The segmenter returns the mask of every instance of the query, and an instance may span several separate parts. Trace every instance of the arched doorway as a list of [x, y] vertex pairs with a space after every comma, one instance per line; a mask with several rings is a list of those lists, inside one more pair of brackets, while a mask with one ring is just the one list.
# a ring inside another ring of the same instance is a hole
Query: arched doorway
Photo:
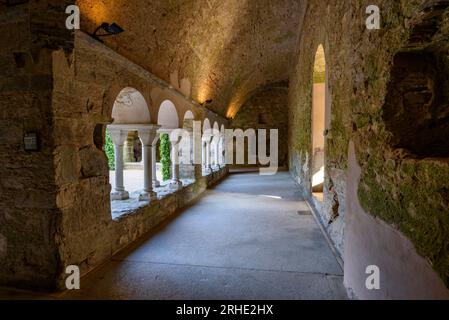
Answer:
[[323, 201], [323, 194], [325, 178], [325, 151], [328, 122], [327, 117], [328, 112], [326, 111], [328, 90], [327, 83], [327, 68], [324, 47], [319, 44], [315, 57], [313, 73], [312, 116], [312, 152], [311, 167], [312, 171], [311, 180], [313, 196], [319, 201]]

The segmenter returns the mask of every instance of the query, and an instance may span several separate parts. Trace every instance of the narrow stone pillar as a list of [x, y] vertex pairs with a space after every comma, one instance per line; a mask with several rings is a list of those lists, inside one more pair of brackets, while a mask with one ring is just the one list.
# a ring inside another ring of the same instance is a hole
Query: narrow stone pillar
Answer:
[[192, 143], [192, 158], [194, 166], [194, 177], [196, 181], [200, 181], [202, 179], [203, 175], [204, 153], [205, 155], [204, 148], [204, 144], [202, 140], [201, 130], [201, 126], [196, 123], [193, 127]]
[[215, 169], [216, 165], [217, 165], [215, 161], [216, 157], [216, 145], [214, 139], [216, 138], [212, 138], [211, 145], [211, 166], [212, 170]]
[[220, 136], [218, 135], [216, 140], [215, 151], [215, 162], [217, 169], [220, 169], [220, 149], [221, 151], [220, 142]]
[[172, 172], [172, 177], [170, 183], [170, 189], [176, 190], [181, 188], [182, 187], [182, 183], [179, 178], [180, 176], [180, 171], [179, 150], [179, 144], [181, 140], [182, 137], [177, 135], [172, 132], [173, 133], [168, 136], [170, 137], [171, 151]]
[[153, 188], [155, 188], [160, 187], [160, 183], [157, 179], [157, 143], [159, 139], [159, 133], [157, 133], [157, 137], [152, 146], [152, 178]]
[[128, 132], [127, 131], [109, 126], [108, 128], [113, 144], [114, 142], [115, 164], [115, 186], [114, 190], [111, 194], [111, 200], [125, 200], [129, 198], [129, 193], [125, 190], [124, 183], [123, 171], [124, 167], [124, 144], [128, 136]]
[[222, 166], [222, 149], [221, 134], [220, 134], [218, 139], [217, 146], [217, 162], [219, 167], [221, 168]]
[[211, 159], [211, 140], [212, 136], [210, 135], [205, 135], [206, 147], [205, 156], [205, 160], [206, 172], [212, 172]]
[[226, 161], [225, 154], [226, 150], [225, 141], [225, 134], [221, 133], [220, 135], [220, 139], [219, 143], [220, 147], [220, 152], [219, 156], [220, 160], [219, 159], [221, 168], [226, 166]]
[[206, 141], [204, 140], [202, 140], [202, 166], [204, 171], [208, 170], [207, 169], [206, 152], [207, 151], [206, 148]]
[[158, 131], [159, 126], [151, 125], [150, 126], [141, 128], [138, 130], [139, 136], [142, 142], [143, 151], [144, 175], [144, 187], [142, 191], [139, 196], [139, 201], [152, 201], [157, 200], [157, 194], [153, 190], [153, 161], [152, 152], [153, 146], [157, 144], [158, 136], [157, 129]]

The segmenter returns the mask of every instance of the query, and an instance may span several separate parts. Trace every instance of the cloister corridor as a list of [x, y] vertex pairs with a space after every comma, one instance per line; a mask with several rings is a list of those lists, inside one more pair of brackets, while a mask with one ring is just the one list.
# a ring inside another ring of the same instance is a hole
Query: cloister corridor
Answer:
[[346, 299], [346, 292], [343, 286], [343, 272], [305, 202], [301, 198], [296, 185], [287, 172], [281, 172], [274, 176], [261, 176], [257, 173], [243, 173], [233, 174], [208, 191], [193, 205], [181, 211], [175, 218], [156, 230], [153, 234], [117, 255], [104, 265], [81, 279], [81, 289], [52, 295], [44, 298], [72, 299]]
[[[449, 0], [380, 0], [373, 2], [354, 0], [115, 0], [0, 0], [0, 229], [0, 300], [28, 298], [50, 300], [146, 300], [201, 300], [205, 309], [208, 300], [449, 300]], [[172, 310], [178, 315], [190, 315], [186, 310]]]

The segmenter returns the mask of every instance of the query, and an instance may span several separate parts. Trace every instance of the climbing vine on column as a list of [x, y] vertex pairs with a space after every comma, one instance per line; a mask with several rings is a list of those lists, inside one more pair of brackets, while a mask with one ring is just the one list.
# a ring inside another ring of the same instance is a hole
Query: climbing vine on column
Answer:
[[110, 135], [108, 131], [109, 130], [106, 130], [105, 143], [104, 150], [107, 156], [108, 160], [108, 165], [110, 170], [115, 170], [115, 163], [114, 150], [114, 146]]
[[171, 169], [170, 148], [169, 134], [162, 134], [160, 140], [160, 152], [162, 168], [162, 173], [163, 181], [166, 181], [170, 179], [171, 175], [170, 169]]

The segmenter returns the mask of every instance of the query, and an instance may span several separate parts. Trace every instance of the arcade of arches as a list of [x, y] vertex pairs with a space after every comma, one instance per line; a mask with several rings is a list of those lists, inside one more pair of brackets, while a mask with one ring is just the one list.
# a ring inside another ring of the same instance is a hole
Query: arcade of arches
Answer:
[[[42, 294], [83, 298], [198, 298], [449, 299], [449, 2], [445, 0], [375, 0], [381, 11], [381, 30], [369, 30], [366, 26], [366, 0], [279, 0], [137, 1], [76, 0], [81, 12], [81, 30], [72, 31], [65, 29], [66, 7], [75, 1], [28, 0], [0, 3], [0, 160], [0, 287], [0, 298], [16, 288], [29, 290], [33, 296]], [[278, 129], [278, 173], [273, 176], [256, 174], [262, 162], [258, 157], [254, 164], [235, 165], [226, 162], [230, 151], [225, 129]], [[83, 289], [75, 293], [64, 292], [68, 265], [76, 265], [81, 269]], [[98, 40], [89, 35], [103, 22], [116, 22], [125, 32]], [[366, 287], [367, 267], [374, 265], [380, 269], [380, 289], [370, 290]], [[202, 139], [189, 139], [197, 129]], [[107, 285], [119, 278], [122, 287]], [[140, 271], [145, 282], [134, 277]], [[173, 135], [182, 128], [185, 136]]]

